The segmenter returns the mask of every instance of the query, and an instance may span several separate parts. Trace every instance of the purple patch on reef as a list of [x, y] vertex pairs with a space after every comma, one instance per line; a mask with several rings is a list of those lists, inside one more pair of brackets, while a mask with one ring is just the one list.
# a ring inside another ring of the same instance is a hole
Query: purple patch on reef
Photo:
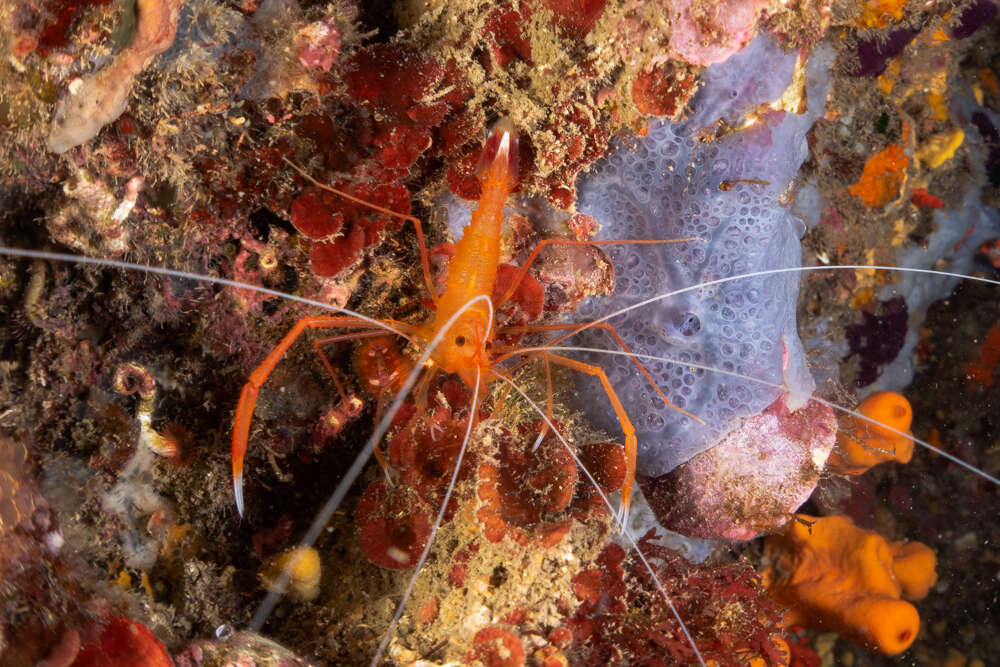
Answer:
[[860, 368], [856, 382], [858, 387], [864, 387], [872, 383], [878, 378], [881, 367], [895, 360], [903, 346], [908, 328], [908, 310], [903, 296], [897, 296], [881, 304], [879, 315], [864, 311], [862, 322], [845, 328], [846, 338], [852, 354], [858, 354], [860, 358]]
[[876, 76], [882, 73], [891, 59], [900, 54], [920, 31], [916, 29], [905, 28], [885, 33], [880, 33], [870, 40], [860, 42], [857, 48], [859, 67], [854, 73], [855, 76]]
[[950, 31], [952, 38], [957, 39], [967, 38], [989, 23], [996, 17], [998, 8], [991, 0], [979, 0], [967, 6], [958, 17], [957, 23]]
[[987, 149], [987, 156], [985, 162], [986, 171], [991, 185], [996, 186], [1000, 185], [1000, 134], [987, 115], [979, 110], [972, 114], [971, 119]]

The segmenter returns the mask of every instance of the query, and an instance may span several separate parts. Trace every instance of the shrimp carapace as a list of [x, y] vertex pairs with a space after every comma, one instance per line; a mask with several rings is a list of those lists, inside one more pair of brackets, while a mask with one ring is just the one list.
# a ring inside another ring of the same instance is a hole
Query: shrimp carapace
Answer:
[[[430, 321], [416, 328], [415, 338], [425, 346], [463, 306], [477, 297], [492, 296], [499, 263], [502, 214], [507, 198], [516, 182], [517, 168], [517, 134], [510, 120], [504, 119], [497, 123], [487, 141], [479, 176], [482, 184], [482, 196], [461, 238], [456, 245], [454, 258], [450, 264], [444, 293], [440, 296], [435, 315]], [[495, 334], [489, 304], [483, 303], [467, 309], [452, 326], [450, 332], [432, 352], [433, 362], [446, 372], [459, 374], [467, 386], [471, 386], [476, 367], [487, 372], [480, 375], [486, 382], [491, 361], [486, 354], [486, 344], [491, 343]]]

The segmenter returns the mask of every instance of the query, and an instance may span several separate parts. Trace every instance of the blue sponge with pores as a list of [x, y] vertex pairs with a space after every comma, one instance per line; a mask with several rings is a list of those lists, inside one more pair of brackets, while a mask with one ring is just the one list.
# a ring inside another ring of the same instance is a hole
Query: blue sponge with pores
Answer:
[[[709, 140], [700, 140], [706, 128], [743, 126], [748, 113], [779, 97], [792, 79], [797, 54], [783, 52], [769, 37], [760, 36], [737, 55], [707, 69], [686, 121], [675, 123], [654, 121], [647, 136], [614, 152], [578, 183], [578, 210], [594, 216], [603, 227], [599, 239], [637, 239], [698, 237], [701, 241], [657, 246], [611, 246], [608, 252], [617, 272], [614, 296], [590, 301], [579, 311], [582, 319], [592, 319], [656, 295], [712, 280], [774, 268], [800, 266], [802, 226], [780, 199], [807, 155], [806, 132], [823, 111], [833, 52], [820, 46], [812, 55], [807, 69], [808, 111], [801, 115], [770, 110], [760, 114], [750, 127]], [[794, 272], [744, 279], [701, 288], [642, 307], [610, 320], [634, 352], [667, 357], [791, 386], [793, 399], [805, 400], [814, 388], [795, 325], [799, 274]], [[702, 418], [704, 425], [666, 406], [627, 358], [593, 354], [585, 358], [604, 367], [635, 425], [639, 443], [638, 472], [659, 477], [718, 442], [743, 417], [758, 413], [781, 394], [773, 387], [720, 373], [657, 361], [643, 361], [670, 402]], [[619, 430], [611, 407], [594, 413], [594, 406], [608, 405], [599, 384], [581, 382], [581, 400], [595, 420], [613, 434]], [[587, 332], [566, 343], [613, 346], [606, 333]]]

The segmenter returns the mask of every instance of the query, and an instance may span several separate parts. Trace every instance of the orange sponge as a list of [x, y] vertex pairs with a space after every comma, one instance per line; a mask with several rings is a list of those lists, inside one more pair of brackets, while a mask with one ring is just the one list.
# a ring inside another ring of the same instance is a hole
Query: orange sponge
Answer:
[[856, 527], [846, 516], [816, 517], [796, 514], [797, 521], [790, 522], [781, 534], [770, 537], [765, 541], [766, 559], [770, 562], [761, 577], [777, 604], [788, 607], [783, 623], [830, 629], [860, 646], [887, 655], [894, 655], [907, 649], [918, 634], [920, 622], [916, 607], [900, 598], [917, 599], [925, 595], [936, 580], [934, 553], [921, 543], [898, 542], [890, 544], [879, 534]]
[[857, 411], [869, 418], [907, 435], [905, 436], [854, 416], [848, 417], [837, 437], [837, 445], [828, 459], [828, 469], [842, 474], [860, 475], [876, 464], [894, 460], [904, 464], [910, 461], [913, 451], [912, 434], [909, 429], [912, 419], [912, 409], [908, 400], [902, 395], [892, 392], [879, 392], [869, 396], [858, 406]]
[[902, 598], [909, 600], [919, 600], [924, 598], [937, 580], [936, 569], [936, 557], [933, 551], [925, 544], [918, 542], [906, 542], [902, 541], [890, 543], [890, 549], [893, 559], [893, 570], [900, 585]]
[[860, 199], [870, 208], [881, 208], [898, 197], [906, 176], [906, 169], [909, 164], [909, 159], [902, 145], [891, 145], [870, 157], [864, 166], [862, 174], [858, 182], [849, 188], [849, 192]]

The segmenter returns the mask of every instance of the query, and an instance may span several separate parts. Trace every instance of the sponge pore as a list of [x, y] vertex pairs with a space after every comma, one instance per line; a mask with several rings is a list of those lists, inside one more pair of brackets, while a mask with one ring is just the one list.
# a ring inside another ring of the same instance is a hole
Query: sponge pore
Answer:
[[[704, 71], [705, 85], [694, 98], [688, 119], [677, 123], [654, 121], [647, 135], [633, 146], [623, 146], [580, 181], [578, 209], [595, 217], [602, 224], [601, 239], [661, 239], [697, 237], [700, 241], [658, 246], [611, 246], [609, 253], [617, 274], [613, 297], [593, 300], [580, 311], [589, 320], [653, 296], [708, 281], [775, 268], [800, 266], [802, 226], [779, 200], [807, 155], [806, 132], [823, 109], [831, 57], [828, 49], [816, 49], [807, 68], [809, 111], [802, 115], [769, 110], [748, 128], [705, 142], [698, 138], [720, 118], [734, 128], [742, 125], [748, 112], [780, 97], [793, 76], [796, 54], [786, 54], [767, 36], [759, 36], [739, 54]], [[797, 332], [795, 315], [800, 275], [792, 272], [744, 279], [700, 288], [644, 306], [610, 320], [634, 352], [673, 358], [682, 363], [644, 362], [670, 401], [703, 419], [702, 425], [665, 405], [626, 357], [592, 356], [587, 360], [603, 365], [633, 421], [639, 438], [638, 472], [659, 477], [719, 441], [741, 418], [758, 413], [776, 399], [780, 390], [751, 381], [683, 365], [692, 362], [792, 387], [790, 406], [802, 405], [814, 388]], [[579, 392], [588, 410], [606, 403], [596, 387]], [[616, 429], [613, 412], [606, 410], [596, 420], [613, 433]], [[609, 344], [598, 331], [580, 339], [592, 344]]]

